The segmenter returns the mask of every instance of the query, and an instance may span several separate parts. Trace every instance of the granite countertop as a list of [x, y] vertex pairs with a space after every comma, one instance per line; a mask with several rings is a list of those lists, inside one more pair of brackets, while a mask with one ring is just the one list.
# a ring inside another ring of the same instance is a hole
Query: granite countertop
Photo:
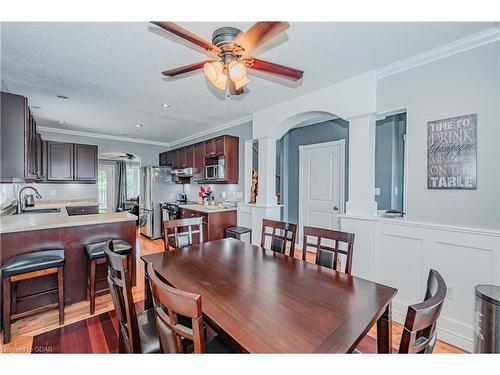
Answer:
[[216, 213], [230, 211], [236, 211], [238, 207], [224, 206], [219, 205], [217, 206], [207, 206], [199, 204], [185, 204], [183, 205], [179, 205], [180, 208], [182, 208], [201, 212], [206, 213]]
[[80, 206], [97, 205], [95, 201], [84, 200], [86, 201], [50, 202], [36, 203], [34, 208], [60, 208], [61, 212], [49, 213], [28, 213], [17, 215], [11, 215], [0, 217], [0, 234], [38, 230], [78, 226], [133, 221], [137, 220], [136, 216], [126, 212], [120, 212], [97, 214], [69, 216], [65, 208], [67, 206]]

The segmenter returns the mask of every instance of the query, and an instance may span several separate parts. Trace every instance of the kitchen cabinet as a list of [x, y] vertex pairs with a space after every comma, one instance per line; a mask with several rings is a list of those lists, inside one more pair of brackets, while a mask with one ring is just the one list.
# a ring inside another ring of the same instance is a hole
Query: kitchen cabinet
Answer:
[[178, 152], [178, 164], [179, 168], [185, 168], [186, 166], [186, 148], [181, 148], [177, 150]]
[[97, 181], [97, 172], [98, 168], [97, 157], [97, 146], [93, 145], [79, 144], [74, 144], [74, 180], [79, 181]]
[[74, 145], [70, 143], [47, 141], [46, 144], [47, 172], [46, 177], [48, 181], [74, 181]]
[[194, 163], [193, 156], [194, 158], [194, 147], [193, 145], [189, 145], [191, 146], [184, 147], [184, 151], [185, 161], [184, 167], [189, 168], [193, 167]]
[[164, 152], [159, 154], [159, 166], [166, 166], [168, 164], [167, 161], [167, 156], [168, 152]]
[[[181, 218], [202, 217], [203, 219], [204, 241], [212, 241], [224, 238], [226, 228], [232, 227], [237, 225], [237, 211], [235, 210], [220, 211], [208, 213], [190, 209], [180, 208], [180, 214]], [[194, 234], [194, 238], [195, 244], [198, 240], [198, 234]]]
[[224, 155], [225, 147], [225, 136], [215, 138], [205, 141], [205, 157], [211, 157]]
[[172, 151], [168, 151], [166, 154], [166, 165], [168, 165], [172, 166], [173, 162], [173, 153]]
[[43, 176], [40, 182], [49, 182], [51, 181], [58, 182], [95, 183], [97, 181], [98, 167], [98, 149], [96, 145], [78, 144], [50, 141], [44, 141], [42, 148], [45, 154], [43, 160]]
[[36, 179], [40, 173], [38, 169], [37, 137], [36, 122], [29, 110], [27, 98], [22, 96], [4, 92], [1, 92], [0, 138], [1, 139], [0, 156], [0, 180], [7, 183], [26, 180], [31, 181]]
[[177, 150], [174, 150], [172, 156], [172, 165], [173, 169], [176, 169], [180, 168], [179, 152], [178, 148]]
[[202, 180], [204, 177], [204, 143], [198, 143], [193, 146], [193, 167], [196, 171], [194, 176], [192, 177], [196, 180]]

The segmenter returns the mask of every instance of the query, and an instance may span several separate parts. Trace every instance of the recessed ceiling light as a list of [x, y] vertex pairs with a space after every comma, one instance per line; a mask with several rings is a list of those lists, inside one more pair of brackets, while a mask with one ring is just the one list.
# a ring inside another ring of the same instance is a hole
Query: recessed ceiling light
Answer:
[[64, 121], [58, 121], [59, 125], [60, 123], [61, 125], [67, 123]]
[[165, 103], [161, 105], [163, 106], [162, 107], [166, 108], [170, 107], [170, 105]]
[[144, 124], [136, 124], [135, 126], [139, 128], [144, 126], [142, 125]]
[[36, 109], [41, 109], [41, 107], [39, 106], [31, 106], [31, 108]]
[[122, 133], [118, 135], [122, 136], [127, 136], [130, 134], [126, 133]]
[[58, 98], [63, 99], [68, 99], [68, 97], [63, 95], [57, 95]]

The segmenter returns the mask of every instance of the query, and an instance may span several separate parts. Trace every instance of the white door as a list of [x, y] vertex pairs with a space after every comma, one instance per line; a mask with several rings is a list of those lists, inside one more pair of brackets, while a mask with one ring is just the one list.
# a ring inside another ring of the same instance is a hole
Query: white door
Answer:
[[115, 207], [114, 198], [114, 165], [99, 165], [98, 180], [99, 207], [99, 212], [114, 212]]
[[303, 146], [299, 147], [300, 172], [299, 183], [299, 234], [300, 232], [299, 242], [302, 243], [303, 231], [303, 225], [329, 229], [339, 230], [340, 220], [338, 215], [344, 212], [344, 140], [339, 141]]

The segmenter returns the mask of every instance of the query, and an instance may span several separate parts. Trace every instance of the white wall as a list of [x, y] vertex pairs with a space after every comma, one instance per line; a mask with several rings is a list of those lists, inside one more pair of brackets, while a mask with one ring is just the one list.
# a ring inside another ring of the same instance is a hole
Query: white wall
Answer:
[[[429, 268], [441, 273], [452, 292], [445, 301], [442, 313], [438, 323], [438, 338], [472, 352], [474, 339], [474, 287], [480, 283], [500, 285], [500, 201], [499, 186], [500, 154], [499, 98], [500, 76], [499, 42], [490, 44], [381, 79], [378, 83], [378, 112], [407, 107], [407, 149], [406, 182], [407, 219], [358, 218], [346, 216], [341, 219], [341, 230], [356, 233], [353, 266], [353, 274], [395, 287], [399, 290], [393, 302], [393, 319], [403, 323], [408, 305], [422, 301]], [[478, 113], [477, 191], [428, 190], [426, 182], [427, 154], [427, 121], [468, 114]]]
[[[498, 187], [500, 183], [499, 174], [499, 51], [499, 43], [496, 42], [381, 79], [378, 84], [378, 112], [407, 106], [407, 218], [412, 221], [488, 229], [500, 229], [500, 220], [499, 211], [500, 199]], [[464, 191], [456, 190], [428, 190], [426, 181], [427, 171], [427, 122], [476, 112], [478, 116], [477, 167], [477, 190]]]

